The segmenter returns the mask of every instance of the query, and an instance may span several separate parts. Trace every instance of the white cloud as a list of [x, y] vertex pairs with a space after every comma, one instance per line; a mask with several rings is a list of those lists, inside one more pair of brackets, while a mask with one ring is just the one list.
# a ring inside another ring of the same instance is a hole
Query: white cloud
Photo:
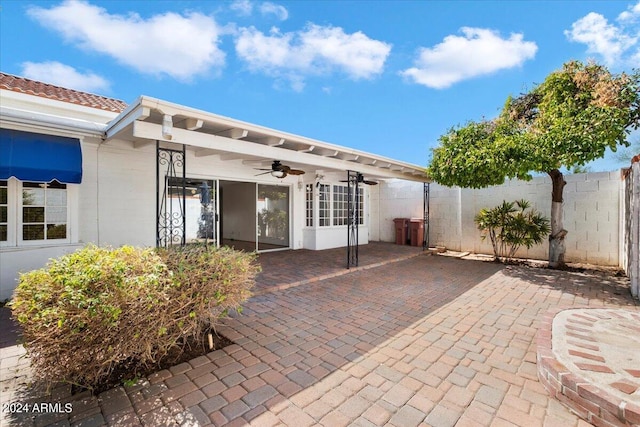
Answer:
[[636, 67], [640, 67], [640, 47], [638, 47], [633, 55], [629, 61], [631, 64], [635, 64]]
[[264, 2], [260, 7], [260, 11], [263, 15], [267, 15], [271, 14], [276, 16], [277, 19], [283, 21], [288, 19], [288, 13], [287, 9], [283, 6], [279, 5], [269, 2]]
[[297, 89], [303, 87], [305, 75], [326, 75], [335, 72], [343, 72], [354, 80], [363, 79], [370, 79], [382, 73], [386, 59], [391, 49], [391, 45], [368, 37], [361, 32], [346, 34], [342, 28], [309, 24], [301, 31], [282, 34], [277, 28], [273, 28], [268, 35], [252, 27], [240, 29], [236, 42], [236, 51], [239, 57], [246, 62], [251, 70], [263, 72], [273, 77], [289, 79]]
[[80, 91], [96, 93], [108, 91], [111, 84], [104, 78], [91, 72], [83, 73], [68, 65], [63, 64], [59, 62], [51, 61], [38, 63], [30, 62], [26, 62], [22, 64], [22, 70], [21, 74], [30, 79], [44, 82], [55, 85]]
[[230, 9], [235, 11], [239, 14], [243, 16], [248, 16], [252, 14], [253, 8], [253, 4], [248, 0], [235, 0], [230, 4]]
[[[263, 16], [272, 15], [276, 17], [276, 19], [283, 21], [288, 19], [289, 14], [287, 9], [283, 6], [270, 2], [264, 2], [259, 5], [258, 10]], [[235, 0], [230, 4], [230, 9], [233, 10], [242, 16], [248, 16], [252, 15], [254, 8], [254, 3], [250, 0]]]
[[[635, 24], [640, 18], [640, 1], [617, 16], [617, 23], [610, 23], [602, 14], [591, 12], [573, 23], [571, 29], [564, 32], [566, 37], [573, 42], [586, 44], [588, 53], [599, 55], [609, 67], [628, 63], [633, 66], [639, 66], [638, 59], [640, 55], [640, 30]], [[629, 55], [625, 56], [628, 51]]]
[[195, 76], [223, 66], [226, 55], [217, 47], [221, 29], [212, 18], [198, 13], [186, 13], [185, 15], [169, 12], [144, 19], [134, 13], [125, 16], [109, 14], [105, 9], [80, 0], [67, 0], [62, 3], [49, 9], [34, 7], [28, 8], [28, 14], [42, 25], [59, 33], [69, 42], [89, 51], [98, 52], [111, 56], [119, 62], [146, 74], [167, 75], [180, 80], [188, 80]]
[[624, 23], [628, 22], [632, 23], [640, 19], [640, 1], [634, 5], [629, 6], [627, 10], [623, 12], [618, 16], [617, 20]]
[[440, 89], [446, 88], [460, 81], [479, 76], [490, 74], [499, 70], [512, 68], [522, 65], [525, 61], [534, 57], [537, 51], [537, 46], [535, 42], [523, 41], [523, 34], [511, 34], [508, 39], [501, 38], [498, 32], [488, 29], [464, 27], [460, 29], [464, 36], [449, 35], [440, 43], [431, 48], [420, 48], [413, 67], [402, 71], [401, 75], [418, 84], [433, 88]]

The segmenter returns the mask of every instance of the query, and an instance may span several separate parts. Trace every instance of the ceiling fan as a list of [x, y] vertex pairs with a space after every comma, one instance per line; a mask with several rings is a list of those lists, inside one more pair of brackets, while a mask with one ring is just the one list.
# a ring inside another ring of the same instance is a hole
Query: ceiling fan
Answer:
[[280, 179], [284, 178], [288, 175], [301, 175], [305, 173], [305, 171], [297, 169], [293, 169], [289, 166], [281, 164], [281, 162], [275, 159], [272, 164], [270, 169], [260, 168], [254, 168], [257, 170], [262, 170], [266, 172], [255, 175], [256, 176], [262, 175], [270, 173], [273, 176]]
[[[368, 185], [378, 185], [378, 182], [369, 180], [365, 180], [363, 174], [359, 173], [357, 173], [357, 180], [358, 183], [362, 183]], [[347, 180], [343, 180], [340, 182], [350, 182]], [[351, 181], [353, 182], [356, 181], [356, 179], [352, 179]]]

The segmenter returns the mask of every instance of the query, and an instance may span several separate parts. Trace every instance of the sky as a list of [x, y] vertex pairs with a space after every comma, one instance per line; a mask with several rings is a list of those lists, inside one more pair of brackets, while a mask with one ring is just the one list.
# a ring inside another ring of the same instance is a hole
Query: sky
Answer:
[[[0, 71], [130, 102], [144, 95], [298, 135], [369, 152], [425, 167], [439, 137], [455, 126], [496, 116], [508, 96], [528, 91], [568, 60], [595, 60], [616, 73], [640, 68], [640, 1], [480, 1], [261, 1], [241, 0], [219, 1], [52, 1], [0, 0]], [[588, 166], [592, 171], [613, 170], [625, 165], [610, 154]], [[640, 137], [636, 132], [630, 141]]]

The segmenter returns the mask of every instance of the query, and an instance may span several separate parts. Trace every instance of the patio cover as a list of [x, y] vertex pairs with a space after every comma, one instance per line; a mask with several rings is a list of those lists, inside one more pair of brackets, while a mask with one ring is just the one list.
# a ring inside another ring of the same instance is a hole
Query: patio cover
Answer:
[[105, 142], [115, 138], [133, 141], [134, 147], [140, 147], [160, 141], [165, 144], [183, 144], [198, 157], [218, 156], [220, 160], [238, 160], [251, 166], [260, 161], [265, 166], [269, 166], [273, 160], [281, 160], [293, 168], [332, 171], [354, 170], [363, 173], [369, 178], [379, 179], [394, 178], [422, 182], [430, 182], [424, 167], [395, 160], [381, 156], [276, 130], [153, 98], [141, 96], [107, 126]]

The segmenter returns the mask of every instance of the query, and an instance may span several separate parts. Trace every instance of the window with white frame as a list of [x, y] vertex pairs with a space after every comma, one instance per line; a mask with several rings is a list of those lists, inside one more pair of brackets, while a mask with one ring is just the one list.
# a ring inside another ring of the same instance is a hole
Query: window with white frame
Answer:
[[305, 206], [306, 212], [306, 226], [311, 227], [313, 226], [313, 198], [314, 196], [313, 191], [314, 187], [313, 184], [306, 184], [306, 202]]
[[67, 239], [67, 186], [56, 181], [49, 183], [24, 182], [22, 186], [22, 226], [21, 228], [23, 241], [45, 240], [54, 240]]
[[[336, 185], [320, 184], [318, 187], [318, 226], [322, 227], [331, 226], [341, 226], [348, 225], [349, 188], [344, 185]], [[359, 225], [364, 225], [364, 219], [365, 215], [364, 206], [364, 188], [359, 188], [357, 198], [359, 214]], [[309, 224], [309, 219], [312, 218], [313, 206], [307, 205], [307, 225], [311, 226], [314, 223]], [[307, 189], [307, 200], [312, 199], [313, 187]]]
[[331, 201], [330, 196], [330, 192], [331, 186], [326, 184], [320, 184], [318, 188], [319, 192], [319, 196], [318, 217], [319, 218], [318, 225], [321, 226], [329, 226], [331, 223], [331, 217], [330, 219], [331, 212], [330, 205]]
[[23, 182], [13, 179], [0, 181], [0, 242], [4, 246], [14, 246], [22, 244], [42, 243], [46, 242], [57, 243], [69, 241], [69, 201], [67, 185], [54, 181], [49, 183], [37, 182]]
[[[333, 225], [339, 226], [339, 225], [348, 225], [349, 188], [347, 186], [339, 185], [333, 185]], [[363, 188], [358, 188], [357, 200], [359, 215], [359, 225], [364, 225], [364, 213], [363, 192]]]
[[348, 222], [348, 186], [333, 185], [333, 225], [346, 225]]

